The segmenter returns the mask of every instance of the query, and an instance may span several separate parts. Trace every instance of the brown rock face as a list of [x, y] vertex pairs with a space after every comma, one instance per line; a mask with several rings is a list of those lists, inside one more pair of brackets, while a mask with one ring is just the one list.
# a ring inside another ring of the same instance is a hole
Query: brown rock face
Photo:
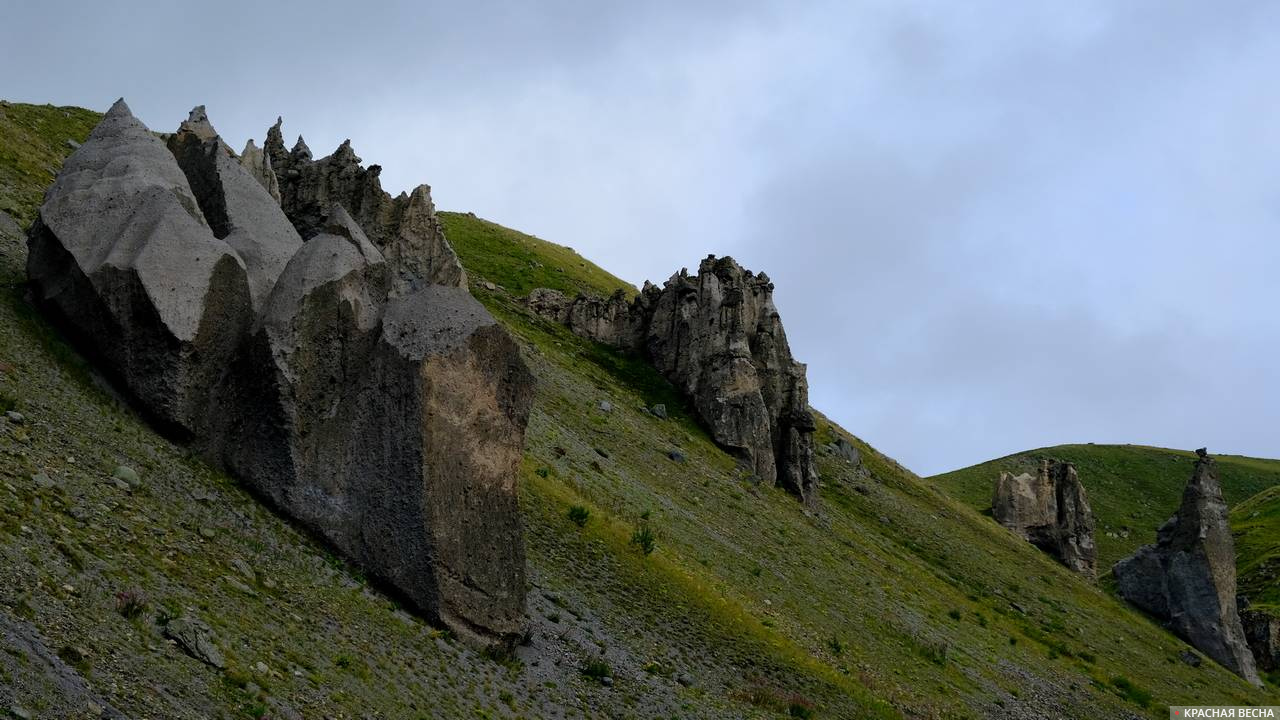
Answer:
[[265, 144], [266, 163], [277, 178], [281, 207], [305, 239], [321, 231], [332, 205], [341, 205], [355, 220], [395, 268], [395, 292], [403, 292], [428, 283], [466, 288], [467, 280], [461, 264], [445, 238], [443, 228], [436, 216], [428, 185], [420, 185], [408, 194], [402, 193], [394, 198], [382, 190], [379, 178], [382, 167], [375, 165], [365, 168], [347, 140], [330, 156], [315, 160], [300, 136], [292, 152], [285, 152], [280, 120], [268, 132]]
[[765, 274], [755, 275], [730, 258], [709, 257], [701, 262], [697, 276], [677, 272], [660, 288], [647, 283], [639, 297], [629, 305], [621, 294], [605, 299], [580, 296], [572, 300], [553, 290], [535, 290], [526, 301], [534, 311], [563, 323], [579, 335], [614, 346], [638, 351], [689, 397], [717, 443], [739, 457], [764, 483], [779, 484], [808, 502], [816, 499], [817, 475], [813, 459], [813, 418], [808, 406], [806, 368], [792, 358], [780, 318], [772, 299], [773, 285]]
[[[509, 645], [522, 634], [524, 618], [524, 548], [515, 482], [534, 385], [515, 344], [465, 288], [431, 283], [417, 273], [433, 265], [427, 255], [449, 247], [441, 234], [434, 249], [418, 242], [435, 218], [425, 191], [407, 199], [393, 238], [380, 249], [338, 201], [309, 219], [310, 240], [303, 242], [261, 176], [271, 170], [269, 157], [237, 161], [198, 107], [166, 145], [133, 118], [121, 101], [65, 165], [29, 237], [31, 283], [43, 306], [153, 415], [181, 431], [201, 450], [373, 575], [390, 583], [433, 619], [477, 643]], [[298, 168], [307, 152], [301, 144], [291, 161]]]
[[1260, 683], [1237, 608], [1234, 546], [1214, 460], [1201, 448], [1193, 475], [1186, 487], [1180, 508], [1159, 530], [1156, 544], [1142, 547], [1132, 556], [1117, 563], [1113, 569], [1120, 595], [1134, 605], [1165, 622], [1172, 631], [1228, 669], [1255, 684]]
[[1096, 577], [1096, 550], [1094, 542], [1095, 523], [1084, 490], [1073, 464], [1044, 460], [1035, 477], [1025, 473], [1016, 476], [1003, 472], [997, 482], [992, 504], [994, 518], [1002, 525], [1057, 559], [1069, 568], [1090, 578]]

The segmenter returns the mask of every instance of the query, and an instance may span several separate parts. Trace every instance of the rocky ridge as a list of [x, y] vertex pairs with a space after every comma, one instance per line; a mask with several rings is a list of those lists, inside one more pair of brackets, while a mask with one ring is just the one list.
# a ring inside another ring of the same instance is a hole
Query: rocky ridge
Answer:
[[1077, 572], [1091, 578], [1096, 577], [1096, 550], [1094, 542], [1094, 518], [1075, 466], [1071, 463], [1042, 460], [1036, 475], [1002, 472], [997, 481], [992, 502], [993, 516], [999, 523]]
[[[235, 474], [364, 568], [392, 585], [434, 620], [479, 643], [509, 644], [522, 635], [524, 622], [524, 551], [515, 481], [532, 395], [532, 379], [510, 337], [463, 287], [432, 283], [423, 269], [434, 267], [408, 231], [387, 240], [387, 226], [374, 224], [390, 251], [378, 247], [338, 201], [318, 216], [306, 243], [263, 181], [268, 166], [237, 161], [198, 107], [167, 144], [151, 133], [120, 100], [58, 173], [29, 235], [28, 273], [36, 300], [92, 359], [162, 425]], [[296, 206], [306, 187], [285, 183]], [[303, 168], [296, 177], [326, 178]]]
[[767, 484], [778, 484], [810, 503], [816, 500], [817, 475], [813, 457], [814, 418], [809, 408], [805, 366], [793, 359], [772, 294], [774, 287], [767, 275], [746, 270], [730, 257], [716, 258], [713, 254], [702, 261], [695, 276], [681, 269], [660, 288], [649, 282], [632, 302], [621, 291], [606, 299], [583, 294], [571, 299], [554, 289], [537, 289], [530, 293], [525, 304], [536, 313], [564, 324], [578, 336], [641, 354], [689, 397], [717, 443], [735, 455], [756, 478]]
[[247, 151], [244, 157], [266, 189], [278, 188], [280, 205], [303, 238], [308, 238], [323, 231], [333, 205], [341, 205], [361, 227], [394, 268], [393, 290], [401, 292], [430, 284], [466, 288], [467, 277], [436, 216], [428, 185], [420, 185], [393, 198], [382, 189], [380, 181], [381, 166], [373, 165], [365, 168], [347, 139], [330, 155], [316, 160], [300, 135], [291, 152], [284, 149], [281, 119], [267, 131], [262, 160]]
[[1256, 685], [1261, 685], [1237, 607], [1235, 557], [1234, 546], [1215, 462], [1204, 449], [1200, 449], [1193, 474], [1185, 489], [1180, 508], [1158, 531], [1156, 544], [1144, 546], [1133, 555], [1117, 563], [1113, 569], [1118, 591], [1122, 598], [1166, 623], [1172, 631], [1228, 669]]

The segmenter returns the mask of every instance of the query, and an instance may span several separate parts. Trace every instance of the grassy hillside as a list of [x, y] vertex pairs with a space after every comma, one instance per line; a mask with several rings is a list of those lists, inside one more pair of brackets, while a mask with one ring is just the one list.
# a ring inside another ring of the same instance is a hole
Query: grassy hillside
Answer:
[[[916, 718], [989, 717], [1163, 717], [1168, 703], [1280, 704], [1275, 692], [1257, 691], [1210, 662], [1196, 669], [1176, 660], [1183, 643], [828, 421], [819, 421], [822, 445], [843, 434], [862, 451], [861, 467], [821, 453], [822, 509], [810, 514], [782, 490], [754, 486], [710, 440], [672, 387], [641, 360], [592, 344], [524, 311], [517, 297], [536, 285], [610, 292], [626, 284], [567, 250], [464, 214], [443, 215], [479, 299], [516, 335], [539, 382], [520, 480], [529, 551], [531, 642], [509, 658], [483, 657], [422, 623], [228, 479], [153, 433], [108, 392], [22, 298], [20, 242], [4, 240], [0, 313], [0, 402], [16, 406], [27, 420], [0, 429], [0, 614], [24, 619], [113, 703], [135, 718], [284, 717], [283, 704], [307, 717]], [[164, 623], [179, 613], [211, 624], [228, 665], [217, 670], [189, 658], [162, 636]], [[31, 663], [0, 652], [0, 703], [8, 681], [22, 693]], [[65, 154], [65, 138], [51, 130], [38, 152]], [[137, 488], [111, 478], [122, 463], [141, 473]], [[141, 613], [119, 603], [118, 593], [146, 598]], [[672, 416], [662, 421], [641, 408], [664, 401]], [[10, 118], [44, 109], [6, 106]]]
[[1280, 484], [1263, 491], [1234, 507], [1231, 513], [1231, 523], [1236, 543], [1239, 591], [1249, 597], [1255, 608], [1263, 608], [1280, 615]]
[[[969, 506], [982, 512], [989, 512], [995, 482], [1001, 471], [1034, 473], [1042, 458], [1074, 462], [1097, 521], [1097, 546], [1100, 572], [1107, 572], [1115, 562], [1131, 554], [1141, 545], [1154, 542], [1156, 530], [1178, 507], [1184, 487], [1191, 476], [1195, 458], [1194, 452], [1132, 445], [1100, 445], [1089, 444], [1048, 447], [1013, 455], [929, 478]], [[1280, 461], [1216, 454], [1225, 499], [1233, 507], [1264, 489], [1280, 484]]]

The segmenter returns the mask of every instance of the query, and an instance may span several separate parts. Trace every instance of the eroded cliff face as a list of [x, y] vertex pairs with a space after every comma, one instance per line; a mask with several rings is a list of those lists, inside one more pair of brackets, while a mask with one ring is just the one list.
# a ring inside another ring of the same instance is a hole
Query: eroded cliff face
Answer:
[[527, 302], [533, 311], [567, 325], [574, 333], [606, 344], [639, 352], [688, 396], [717, 443], [737, 456], [756, 477], [769, 484], [779, 484], [809, 503], [816, 500], [817, 475], [813, 459], [814, 420], [809, 409], [805, 366], [793, 360], [780, 317], [771, 297], [774, 287], [766, 275], [744, 270], [734, 259], [710, 256], [702, 261], [697, 274], [676, 273], [660, 288], [647, 282], [639, 296], [629, 304], [621, 293], [606, 299], [583, 296], [571, 299], [554, 290], [540, 289], [530, 293]]
[[[525, 589], [524, 548], [515, 482], [532, 395], [532, 379], [513, 340], [449, 273], [432, 274], [442, 256], [457, 261], [442, 234], [422, 243], [437, 227], [426, 190], [397, 205], [348, 152], [313, 164], [296, 152], [285, 167], [298, 172], [281, 187], [291, 218], [271, 194], [272, 148], [260, 157], [235, 158], [199, 107], [165, 145], [119, 101], [63, 167], [29, 235], [29, 276], [38, 301], [142, 408], [371, 573], [389, 582], [434, 620], [479, 643], [509, 644], [523, 634]], [[346, 208], [354, 197], [381, 240], [380, 247]]]
[[285, 151], [281, 119], [266, 134], [263, 162], [248, 160], [269, 191], [274, 176], [283, 210], [302, 236], [308, 238], [320, 232], [326, 223], [330, 207], [341, 205], [394, 267], [393, 292], [401, 293], [429, 284], [466, 288], [466, 275], [437, 218], [429, 187], [421, 185], [394, 198], [382, 189], [380, 182], [381, 167], [373, 164], [366, 169], [347, 140], [329, 156], [315, 160], [301, 135], [291, 151]]
[[1072, 570], [1091, 578], [1096, 577], [1096, 548], [1094, 542], [1095, 523], [1084, 489], [1073, 464], [1043, 460], [1035, 476], [1025, 473], [1015, 476], [1007, 472], [1002, 473], [997, 481], [992, 504], [993, 516], [999, 523], [1054, 557]]
[[1133, 555], [1117, 563], [1113, 571], [1121, 597], [1164, 622], [1171, 630], [1220, 664], [1255, 684], [1260, 682], [1237, 607], [1234, 545], [1214, 460], [1201, 448], [1191, 480], [1187, 483], [1179, 510], [1159, 529], [1156, 544], [1144, 546]]

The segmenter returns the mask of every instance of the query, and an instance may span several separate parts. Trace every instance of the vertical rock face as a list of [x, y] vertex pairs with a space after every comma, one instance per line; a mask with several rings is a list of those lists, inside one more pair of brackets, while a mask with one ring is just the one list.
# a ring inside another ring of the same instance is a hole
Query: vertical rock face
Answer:
[[315, 161], [301, 136], [292, 151], [285, 152], [280, 120], [268, 132], [265, 144], [265, 157], [278, 180], [281, 206], [303, 237], [311, 237], [323, 227], [329, 208], [336, 204], [345, 208], [395, 268], [394, 282], [399, 293], [428, 283], [466, 288], [466, 276], [461, 264], [445, 238], [443, 228], [436, 216], [428, 185], [420, 185], [410, 193], [393, 198], [382, 189], [379, 178], [381, 169], [377, 164], [364, 168], [347, 140], [330, 156]]
[[264, 188], [278, 205], [281, 201], [278, 180], [271, 165], [270, 158], [249, 139], [240, 156], [240, 162], [245, 168]]
[[1237, 596], [1237, 607], [1248, 644], [1258, 668], [1265, 671], [1273, 671], [1280, 667], [1280, 619], [1266, 610], [1252, 609], [1248, 600], [1243, 596]]
[[161, 424], [187, 435], [198, 432], [208, 394], [252, 319], [250, 287], [244, 260], [226, 241], [215, 236], [204, 216], [188, 179], [164, 143], [139, 122], [121, 99], [111, 108], [83, 145], [68, 158], [47, 195], [29, 235], [28, 273], [38, 303], [93, 356], [100, 358], [105, 369], [123, 383]]
[[1237, 609], [1234, 546], [1214, 460], [1201, 448], [1192, 477], [1185, 489], [1180, 508], [1159, 530], [1156, 544], [1142, 547], [1132, 556], [1117, 563], [1113, 569], [1120, 595], [1132, 604], [1162, 620], [1178, 635], [1225, 667], [1255, 684], [1260, 683]]
[[[441, 234], [434, 250], [413, 233], [435, 220], [428, 195], [406, 200], [400, 231], [414, 237], [379, 247], [338, 201], [308, 217], [309, 241], [304, 242], [270, 192], [271, 148], [260, 158], [235, 159], [198, 107], [165, 146], [132, 116], [121, 101], [63, 168], [29, 237], [31, 282], [38, 298], [149, 412], [188, 434], [193, 444], [371, 573], [391, 583], [429, 616], [477, 642], [509, 644], [521, 635], [524, 621], [524, 548], [515, 481], [532, 397], [532, 380], [515, 344], [464, 288], [432, 284], [417, 273], [429, 264], [421, 254], [449, 248]], [[301, 143], [289, 157], [295, 168], [310, 154]]]
[[997, 481], [992, 504], [994, 518], [1002, 525], [1057, 559], [1069, 568], [1090, 578], [1096, 577], [1096, 550], [1094, 542], [1095, 523], [1082, 485], [1073, 464], [1043, 460], [1035, 477], [1025, 473], [1015, 476], [1007, 472], [1002, 473]]
[[570, 300], [554, 290], [538, 289], [527, 298], [531, 310], [565, 324], [582, 337], [643, 353], [658, 370], [688, 395], [718, 444], [735, 454], [764, 483], [779, 484], [807, 501], [815, 499], [817, 475], [813, 459], [814, 420], [808, 406], [806, 368], [792, 358], [780, 318], [772, 299], [773, 285], [765, 274], [755, 275], [730, 258], [708, 257], [701, 262], [697, 276], [677, 272], [660, 288], [649, 283], [629, 306], [621, 293], [607, 299], [583, 296]]

